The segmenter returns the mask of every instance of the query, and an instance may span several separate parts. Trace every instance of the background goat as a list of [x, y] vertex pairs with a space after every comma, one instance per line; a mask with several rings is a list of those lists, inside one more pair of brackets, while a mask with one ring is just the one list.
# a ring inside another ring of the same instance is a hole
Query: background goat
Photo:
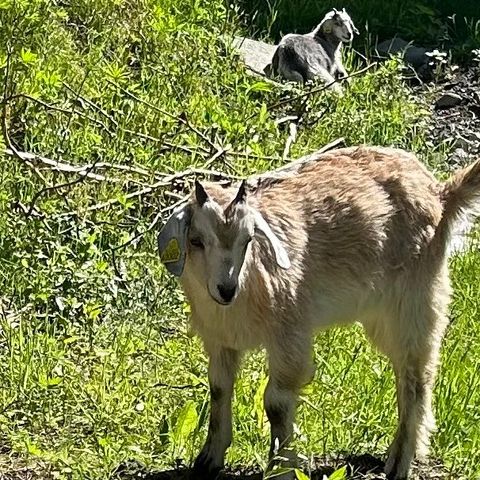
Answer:
[[271, 457], [279, 446], [283, 455], [291, 437], [298, 391], [313, 377], [312, 338], [314, 330], [359, 321], [374, 344], [391, 359], [396, 376], [399, 423], [385, 467], [389, 479], [407, 479], [413, 456], [427, 452], [429, 434], [434, 424], [431, 402], [441, 340], [448, 321], [447, 310], [450, 294], [446, 251], [452, 227], [457, 217], [480, 203], [480, 160], [456, 174], [446, 183], [440, 184], [414, 156], [401, 150], [370, 147], [340, 149], [310, 157], [309, 162], [300, 162], [290, 175], [261, 177], [236, 189], [197, 183], [190, 201], [171, 217], [158, 237], [161, 256], [168, 269], [177, 275], [191, 304], [192, 325], [201, 337], [209, 357], [209, 379], [211, 391], [211, 413], [207, 440], [195, 463], [196, 472], [205, 472], [208, 478], [223, 467], [225, 452], [231, 441], [231, 400], [236, 370], [243, 351], [263, 344], [268, 353], [269, 379], [265, 394], [265, 407], [271, 426]]
[[[341, 48], [342, 42], [349, 42], [353, 39], [354, 33], [359, 34], [350, 17], [345, 10], [341, 11], [334, 9], [327, 13], [319, 25], [311, 33], [303, 35], [297, 34], [288, 34], [282, 38], [272, 58], [272, 70], [275, 75], [279, 75], [287, 80], [302, 83], [319, 77], [327, 84], [331, 84], [337, 77], [346, 77], [347, 73], [342, 63], [341, 54]], [[336, 89], [340, 87], [333, 83], [332, 88]]]

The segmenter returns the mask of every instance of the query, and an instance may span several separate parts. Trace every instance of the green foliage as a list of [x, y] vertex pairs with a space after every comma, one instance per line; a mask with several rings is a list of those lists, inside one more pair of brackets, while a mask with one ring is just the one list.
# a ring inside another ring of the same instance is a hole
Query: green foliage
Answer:
[[[171, 187], [161, 185], [140, 195], [131, 194], [157, 182], [159, 174], [203, 166], [242, 176], [280, 165], [288, 131], [276, 120], [287, 115], [304, 113], [293, 155], [303, 155], [343, 135], [347, 144], [368, 143], [402, 146], [416, 151], [428, 164], [435, 165], [438, 154], [424, 145], [423, 132], [428, 112], [402, 81], [396, 59], [353, 79], [342, 97], [324, 91], [299, 98], [304, 91], [281, 89], [249, 76], [230, 44], [238, 24], [237, 13], [219, 0], [113, 0], [64, 2], [45, 0], [0, 0], [0, 85], [8, 84], [9, 102], [5, 111], [10, 140], [20, 149], [80, 166], [98, 162], [95, 171], [106, 180], [87, 179], [61, 188], [45, 190], [45, 186], [67, 184], [78, 177], [36, 163], [32, 166], [10, 155], [0, 154], [0, 404], [1, 468], [10, 472], [26, 465], [44, 478], [109, 479], [121, 463], [133, 458], [152, 469], [167, 468], [178, 456], [189, 462], [204, 438], [207, 414], [206, 360], [199, 341], [188, 336], [186, 321], [189, 311], [181, 291], [161, 266], [155, 250], [155, 229], [148, 230], [159, 210], [175, 202], [192, 178]], [[297, 445], [302, 452], [321, 454], [341, 451], [383, 453], [394, 430], [393, 378], [387, 363], [370, 348], [360, 329], [327, 331], [315, 344], [317, 375], [303, 395], [299, 409]], [[478, 389], [478, 281], [480, 255], [474, 251], [453, 261], [456, 294], [453, 310], [455, 317], [445, 348], [443, 369], [436, 392], [440, 428], [434, 444], [436, 454], [471, 478], [479, 474]], [[269, 428], [263, 410], [262, 395], [267, 379], [263, 353], [249, 356], [235, 389], [235, 441], [227, 457], [230, 464], [264, 462]], [[215, 152], [210, 142], [237, 153], [209, 162]], [[347, 51], [347, 63], [354, 67], [352, 51]], [[7, 143], [3, 135], [0, 139], [1, 152]]]
[[329, 476], [328, 480], [346, 480], [347, 478], [347, 470], [346, 466], [344, 466], [334, 472]]

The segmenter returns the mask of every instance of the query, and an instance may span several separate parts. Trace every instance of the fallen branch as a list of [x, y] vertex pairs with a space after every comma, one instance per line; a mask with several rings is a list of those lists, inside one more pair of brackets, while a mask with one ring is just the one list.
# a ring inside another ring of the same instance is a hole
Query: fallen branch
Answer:
[[88, 167], [82, 166], [76, 166], [63, 162], [57, 160], [53, 160], [33, 153], [19, 151], [11, 146], [4, 150], [4, 154], [11, 156], [15, 156], [26, 162], [33, 164], [38, 163], [46, 166], [53, 170], [65, 173], [72, 173], [99, 181], [103, 181], [107, 179], [103, 175], [99, 175], [91, 172]]
[[122, 244], [111, 249], [113, 253], [114, 252], [127, 246], [138, 240], [155, 228], [165, 213], [168, 213], [187, 201], [189, 195], [185, 195], [176, 202], [169, 206], [162, 209], [156, 214], [154, 218], [149, 225], [146, 230], [135, 235], [131, 238]]
[[208, 137], [197, 128], [190, 123], [185, 114], [177, 116], [160, 108], [157, 106], [147, 101], [142, 99], [126, 89], [111, 80], [107, 78], [106, 81], [113, 86], [118, 89], [131, 98], [140, 103], [141, 103], [163, 115], [164, 115], [181, 123], [186, 126], [203, 140], [215, 151], [221, 150], [221, 147], [212, 142]]
[[[115, 127], [130, 135], [157, 143], [159, 143], [166, 149], [177, 149], [192, 154], [208, 155], [209, 150], [201, 147], [190, 147], [186, 145], [176, 144], [145, 133], [139, 132], [119, 126], [116, 120], [101, 109], [92, 102], [83, 97], [80, 97], [87, 103], [91, 103], [115, 125]], [[70, 110], [56, 105], [50, 104], [28, 94], [21, 93], [13, 95], [2, 101], [2, 103], [10, 101], [17, 98], [24, 98], [43, 106], [45, 109], [59, 112], [70, 116], [74, 114], [90, 121], [101, 127], [109, 136], [113, 136], [114, 134], [105, 123], [85, 113], [74, 108]]]
[[[164, 176], [164, 178], [150, 185], [125, 195], [122, 200], [125, 200], [151, 193], [156, 190], [163, 187], [171, 186], [174, 181], [192, 175], [205, 175], [223, 178], [231, 180], [238, 179], [239, 177], [217, 171], [198, 168], [190, 168], [183, 171]], [[119, 203], [121, 200], [117, 198], [113, 198], [106, 201], [90, 206], [85, 209], [85, 212], [90, 212], [104, 209]], [[55, 216], [60, 218], [78, 215], [78, 212], [71, 211]]]
[[110, 136], [113, 134], [103, 122], [80, 111], [75, 109], [67, 109], [56, 105], [50, 104], [30, 95], [24, 93], [20, 93], [11, 96], [6, 100], [9, 101], [19, 98], [23, 98], [31, 101], [43, 107], [48, 110], [57, 111], [65, 114], [70, 116], [74, 114], [86, 119], [100, 126], [107, 131]]
[[352, 73], [344, 77], [336, 79], [333, 81], [320, 87], [313, 88], [307, 92], [304, 92], [298, 95], [288, 99], [278, 102], [267, 107], [267, 110], [272, 110], [300, 99], [302, 99], [311, 95], [328, 89], [332, 86], [337, 83], [343, 82], [349, 79], [361, 75], [378, 64], [375, 62], [362, 69]]
[[154, 388], [162, 387], [167, 388], [179, 390], [190, 389], [203, 388], [207, 387], [207, 385], [203, 383], [192, 384], [182, 385], [173, 385], [161, 382], [154, 384], [153, 387]]
[[270, 156], [260, 155], [250, 152], [246, 152], [230, 151], [230, 150], [226, 152], [226, 156], [243, 157], [251, 158], [249, 157], [256, 158], [262, 160], [273, 161], [277, 161], [281, 160], [281, 157]]
[[71, 187], [84, 181], [87, 176], [91, 171], [95, 165], [94, 163], [90, 168], [85, 170], [77, 179], [67, 182], [60, 184], [55, 184], [44, 188], [35, 193], [35, 194], [30, 202], [30, 206], [26, 216], [29, 217], [35, 209], [35, 204], [38, 199], [44, 194], [51, 191], [57, 191], [67, 187]]
[[77, 99], [80, 98], [81, 100], [89, 105], [96, 110], [111, 122], [116, 126], [114, 127], [118, 127], [118, 122], [101, 107], [86, 97], [82, 96], [79, 92], [76, 91], [70, 86], [65, 82], [61, 83], [71, 92], [75, 95]]
[[208, 168], [211, 165], [219, 158], [228, 152], [228, 149], [219, 149], [212, 157], [205, 162], [204, 167], [204, 168]]

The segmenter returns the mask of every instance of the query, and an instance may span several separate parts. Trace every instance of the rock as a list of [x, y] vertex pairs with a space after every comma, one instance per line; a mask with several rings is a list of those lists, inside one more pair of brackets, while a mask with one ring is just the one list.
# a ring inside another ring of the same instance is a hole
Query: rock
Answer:
[[462, 97], [459, 95], [455, 93], [449, 92], [443, 94], [440, 98], [438, 98], [434, 106], [438, 109], [442, 109], [454, 107], [462, 102]]
[[466, 137], [470, 142], [480, 142], [480, 133], [473, 131], [469, 131]]
[[243, 37], [235, 37], [234, 42], [234, 47], [238, 49], [246, 65], [258, 73], [264, 73], [265, 67], [270, 65], [272, 57], [276, 49], [276, 46], [260, 41], [258, 41]]
[[385, 55], [402, 53], [405, 62], [414, 68], [418, 76], [424, 80], [431, 80], [432, 72], [431, 66], [432, 60], [427, 49], [422, 47], [418, 47], [407, 41], [399, 37], [396, 37], [392, 39], [384, 41], [377, 45], [377, 50], [380, 55]]
[[405, 61], [415, 68], [418, 68], [429, 64], [430, 58], [427, 54], [428, 50], [426, 48], [414, 46], [411, 42], [408, 42], [398, 36], [393, 39], [387, 40], [377, 45], [377, 49], [379, 53], [384, 55], [391, 54], [395, 54], [403, 52]]
[[455, 146], [465, 151], [468, 151], [471, 146], [473, 142], [470, 140], [466, 138], [461, 135], [458, 135], [455, 141]]
[[377, 51], [382, 54], [394, 53], [394, 54], [406, 49], [409, 44], [410, 43], [399, 37], [394, 38], [389, 40], [386, 40], [377, 45]]

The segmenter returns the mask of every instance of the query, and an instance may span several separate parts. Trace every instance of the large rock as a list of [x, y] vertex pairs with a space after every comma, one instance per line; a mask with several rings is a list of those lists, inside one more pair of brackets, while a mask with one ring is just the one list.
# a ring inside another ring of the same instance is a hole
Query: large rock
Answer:
[[432, 59], [428, 54], [428, 50], [426, 48], [414, 46], [413, 44], [399, 37], [396, 37], [392, 39], [384, 41], [377, 45], [377, 50], [380, 55], [397, 54], [402, 52], [405, 62], [413, 67], [421, 77], [426, 78], [430, 77], [431, 71], [429, 64]]
[[246, 65], [256, 72], [263, 74], [265, 69], [270, 63], [277, 46], [260, 41], [258, 41], [243, 37], [235, 37], [234, 42], [234, 47], [238, 49]]
[[442, 95], [442, 96], [438, 98], [434, 106], [438, 109], [442, 109], [454, 107], [462, 102], [462, 97], [459, 95], [455, 93], [451, 92], [447, 92]]

